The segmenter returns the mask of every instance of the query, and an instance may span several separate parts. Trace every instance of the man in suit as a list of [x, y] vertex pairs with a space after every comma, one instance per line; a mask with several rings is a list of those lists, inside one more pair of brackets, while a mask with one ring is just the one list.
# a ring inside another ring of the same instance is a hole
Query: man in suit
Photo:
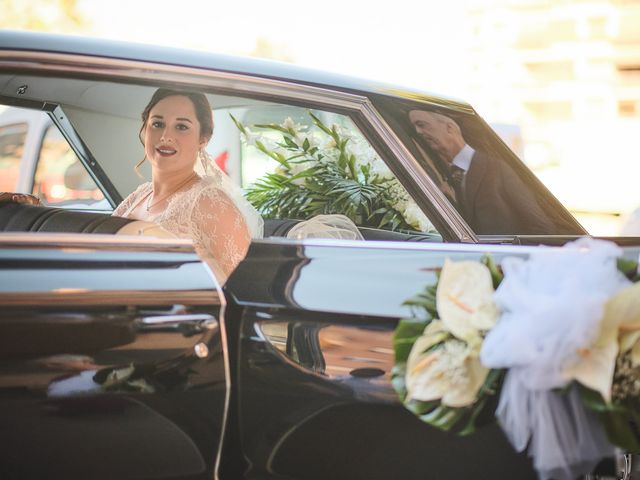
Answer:
[[447, 116], [434, 112], [419, 110], [410, 110], [409, 119], [416, 132], [449, 167], [449, 183], [455, 188], [457, 209], [477, 234], [549, 234], [558, 233], [553, 221], [543, 210], [534, 196], [534, 190], [525, 184], [515, 172], [504, 161], [495, 159], [483, 152], [477, 151], [467, 144], [457, 123]]

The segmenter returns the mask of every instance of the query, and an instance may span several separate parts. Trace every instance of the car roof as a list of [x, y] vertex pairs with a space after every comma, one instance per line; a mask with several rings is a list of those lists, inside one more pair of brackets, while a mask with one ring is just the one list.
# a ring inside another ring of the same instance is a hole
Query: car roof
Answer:
[[466, 102], [454, 98], [413, 89], [407, 87], [353, 77], [331, 72], [311, 69], [276, 61], [191, 50], [155, 45], [101, 39], [97, 38], [13, 30], [0, 30], [0, 50], [17, 50], [86, 55], [201, 68], [278, 79], [294, 81], [311, 85], [337, 88], [343, 90], [384, 95], [433, 104], [445, 105], [451, 108], [469, 111], [473, 108]]

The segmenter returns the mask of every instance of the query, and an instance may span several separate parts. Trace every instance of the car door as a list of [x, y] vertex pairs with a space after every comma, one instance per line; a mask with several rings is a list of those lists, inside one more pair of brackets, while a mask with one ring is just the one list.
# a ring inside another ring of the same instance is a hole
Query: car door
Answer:
[[427, 426], [402, 406], [391, 384], [391, 372], [394, 365], [392, 335], [399, 319], [411, 313], [402, 302], [436, 280], [435, 273], [446, 257], [454, 260], [480, 258], [480, 250], [465, 253], [459, 246], [431, 245], [416, 246], [338, 242], [307, 241], [303, 244], [273, 240], [253, 243], [247, 257], [230, 278], [225, 287], [230, 303], [226, 322], [231, 325], [232, 355], [237, 411], [238, 447], [245, 453], [249, 477], [312, 479], [378, 479], [537, 478], [526, 455], [515, 453], [495, 422], [485, 426], [472, 436], [462, 437]]
[[0, 458], [0, 478], [173, 478], [212, 479], [224, 424], [227, 388], [224, 332], [219, 318], [222, 302], [210, 271], [195, 254], [188, 242], [127, 238], [110, 235], [7, 233], [0, 236], [0, 436], [3, 440]]

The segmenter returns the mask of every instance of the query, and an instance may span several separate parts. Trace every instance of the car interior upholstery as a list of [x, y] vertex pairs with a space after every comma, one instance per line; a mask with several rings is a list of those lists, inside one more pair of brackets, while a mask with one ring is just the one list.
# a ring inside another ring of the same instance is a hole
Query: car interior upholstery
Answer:
[[11, 202], [0, 203], [0, 232], [49, 232], [114, 234], [135, 220], [91, 212], [74, 211], [60, 208], [36, 206]]
[[[0, 75], [0, 103], [11, 103], [16, 100], [31, 102], [33, 107], [49, 110], [51, 98], [63, 109], [56, 115], [65, 115], [74, 127], [117, 191], [125, 195], [137, 187], [141, 179], [133, 173], [133, 164], [144, 155], [138, 135], [140, 124], [140, 113], [156, 87], [113, 82], [98, 82], [89, 79], [45, 77], [8, 73]], [[101, 233], [164, 236], [161, 228], [153, 229], [156, 224], [115, 217], [102, 213], [7, 203], [0, 206], [0, 231], [83, 233]], [[440, 235], [415, 232], [401, 232], [359, 227], [365, 240], [432, 242], [443, 242]], [[260, 100], [208, 93], [208, 98], [213, 108], [244, 108], [250, 106], [267, 106], [272, 104]], [[287, 233], [300, 220], [284, 219], [266, 219], [264, 237], [286, 237]], [[253, 118], [254, 123], [261, 119]]]
[[[80, 211], [51, 207], [5, 202], [0, 204], [0, 232], [40, 232], [113, 234], [161, 236], [166, 237], [165, 233], [162, 229], [154, 228], [155, 224], [132, 219], [113, 216], [101, 213]], [[442, 238], [436, 234], [398, 232], [364, 227], [358, 227], [365, 240], [392, 241], [442, 242]], [[265, 219], [264, 228], [264, 237], [286, 237], [288, 231], [301, 221], [293, 219]]]

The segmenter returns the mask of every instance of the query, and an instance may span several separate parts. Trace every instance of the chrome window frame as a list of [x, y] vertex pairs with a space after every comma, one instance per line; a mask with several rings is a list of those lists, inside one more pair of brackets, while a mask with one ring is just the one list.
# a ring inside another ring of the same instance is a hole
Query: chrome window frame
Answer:
[[240, 73], [135, 60], [98, 57], [82, 54], [76, 54], [12, 50], [1, 50], [0, 55], [0, 70], [55, 75], [63, 75], [151, 85], [171, 83], [178, 86], [214, 90], [218, 93], [286, 103], [303, 103], [307, 106], [328, 109], [349, 115], [359, 127], [422, 210], [427, 214], [445, 240], [467, 243], [477, 243], [479, 239], [422, 168], [417, 161], [366, 96], [307, 84]]

